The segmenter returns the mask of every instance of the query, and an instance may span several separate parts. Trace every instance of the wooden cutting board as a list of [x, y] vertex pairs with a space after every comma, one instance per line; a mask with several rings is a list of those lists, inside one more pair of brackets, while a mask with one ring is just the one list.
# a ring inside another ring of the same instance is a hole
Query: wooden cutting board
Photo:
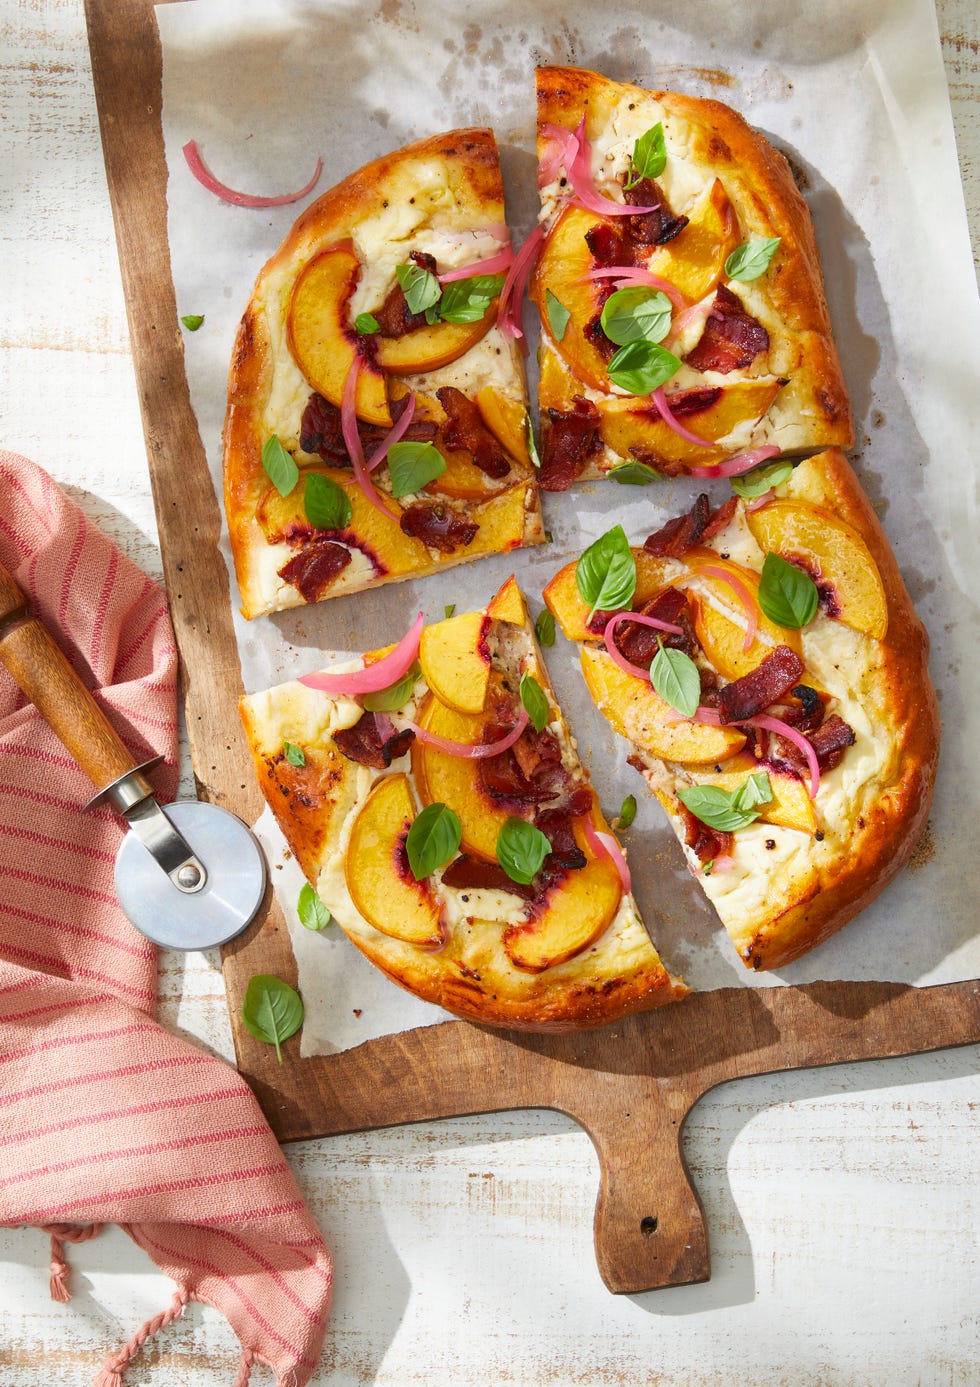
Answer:
[[[601, 1174], [595, 1221], [596, 1256], [603, 1280], [618, 1293], [707, 1280], [709, 1273], [707, 1238], [696, 1193], [686, 1171], [679, 1141], [686, 1116], [699, 1097], [717, 1084], [746, 1075], [932, 1050], [980, 1041], [980, 980], [922, 988], [896, 984], [831, 982], [760, 990], [735, 988], [694, 995], [682, 1003], [596, 1031], [557, 1037], [498, 1032], [453, 1021], [367, 1043], [342, 1055], [300, 1060], [297, 1039], [285, 1045], [283, 1066], [240, 1025], [239, 1008], [248, 978], [263, 971], [297, 982], [286, 924], [270, 895], [252, 928], [224, 952], [224, 972], [239, 1068], [252, 1085], [279, 1140], [285, 1141], [463, 1114], [527, 1107], [557, 1108], [583, 1125], [598, 1151]], [[188, 734], [199, 794], [254, 823], [263, 807], [236, 711], [241, 686], [227, 573], [217, 546], [221, 520], [188, 392], [166, 234], [166, 171], [161, 124], [161, 53], [151, 0], [85, 0], [92, 65], [169, 600], [182, 663]]]

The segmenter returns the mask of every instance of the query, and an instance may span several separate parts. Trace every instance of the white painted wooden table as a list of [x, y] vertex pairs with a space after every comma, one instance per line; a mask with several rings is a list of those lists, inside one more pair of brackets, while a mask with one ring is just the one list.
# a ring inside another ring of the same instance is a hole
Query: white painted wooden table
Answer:
[[[337, 1289], [330, 1333], [315, 1387], [487, 1387], [611, 1387], [669, 1383], [673, 1387], [954, 1387], [980, 1384], [980, 1198], [980, 1077], [975, 1048], [740, 1081], [704, 1097], [688, 1123], [686, 1153], [705, 1206], [714, 1266], [709, 1284], [621, 1298], [608, 1295], [595, 1268], [590, 1233], [598, 1170], [590, 1142], [569, 1120], [552, 1113], [519, 1113], [462, 1119], [294, 1145], [286, 1152], [337, 1261]], [[93, 519], [152, 576], [162, 576], [89, 67], [82, 0], [0, 0], [0, 439], [44, 465]], [[34, 1230], [0, 1230], [0, 1387], [90, 1384], [105, 1355], [169, 1300], [169, 1284], [118, 1229], [72, 1252], [74, 1300], [66, 1308], [47, 1299], [47, 1242]], [[192, 1304], [127, 1373], [127, 1384], [230, 1387], [238, 1359], [232, 1333], [218, 1313]], [[980, 21], [975, 0], [939, 0], [938, 8], [974, 246], [980, 245]], [[210, 954], [161, 958], [162, 1020], [230, 1059], [232, 1049], [218, 958]]]

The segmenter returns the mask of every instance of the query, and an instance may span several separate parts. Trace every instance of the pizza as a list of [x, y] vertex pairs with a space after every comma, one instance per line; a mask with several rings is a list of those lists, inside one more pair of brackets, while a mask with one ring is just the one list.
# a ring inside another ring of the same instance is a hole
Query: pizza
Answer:
[[497, 151], [492, 132], [478, 127], [424, 139], [368, 164], [310, 204], [260, 273], [239, 327], [232, 356], [223, 440], [224, 500], [243, 614], [250, 617], [437, 571], [468, 560], [543, 541], [537, 480], [531, 457], [523, 359], [503, 305], [506, 270], [512, 262]]
[[459, 614], [427, 626], [420, 617], [396, 646], [242, 699], [241, 712], [259, 783], [309, 886], [357, 948], [388, 977], [419, 997], [477, 1022], [528, 1030], [558, 1030], [593, 1026], [682, 997], [689, 989], [665, 970], [640, 918], [622, 849], [605, 821], [549, 682], [522, 595], [511, 577], [484, 610]]
[[735, 485], [744, 491], [713, 509], [704, 493], [689, 510], [632, 547], [616, 526], [554, 577], [543, 594], [565, 635], [579, 643], [583, 675], [597, 708], [632, 748], [629, 759], [663, 806], [684, 853], [746, 966], [775, 969], [796, 959], [850, 921], [902, 869], [921, 833], [929, 810], [939, 743], [937, 703], [927, 670], [928, 643], [879, 522], [842, 452], [829, 449], [794, 465], [784, 460]]
[[656, 474], [727, 475], [766, 457], [853, 444], [851, 412], [831, 331], [810, 215], [786, 159], [734, 111], [720, 102], [664, 91], [650, 92], [576, 68], [544, 67], [537, 74], [541, 249], [530, 288], [543, 322], [540, 354], [541, 484], [551, 491], [610, 474], [622, 482], [645, 482]]

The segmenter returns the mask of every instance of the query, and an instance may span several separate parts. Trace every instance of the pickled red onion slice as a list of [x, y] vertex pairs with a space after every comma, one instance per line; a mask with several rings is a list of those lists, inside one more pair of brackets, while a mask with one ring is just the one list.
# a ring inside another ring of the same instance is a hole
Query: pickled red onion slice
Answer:
[[368, 473], [372, 472], [385, 458], [390, 448], [401, 439], [410, 426], [414, 417], [416, 402], [415, 393], [410, 391], [407, 397], [407, 401], [397, 421], [367, 462], [365, 466]]
[[385, 505], [370, 479], [357, 426], [355, 403], [357, 384], [364, 358], [356, 352], [343, 387], [341, 406], [341, 422], [343, 438], [352, 462], [356, 483], [371, 505], [396, 523], [399, 517]]
[[417, 657], [425, 618], [421, 611], [409, 631], [387, 655], [373, 664], [360, 670], [335, 673], [323, 672], [302, 676], [298, 682], [307, 687], [326, 693], [352, 695], [380, 691], [399, 681], [408, 671]]
[[505, 333], [514, 338], [523, 338], [523, 331], [521, 320], [522, 305], [527, 282], [545, 236], [545, 226], [539, 223], [529, 234], [515, 255], [501, 291], [498, 303], [498, 324]]
[[591, 167], [591, 148], [585, 136], [586, 119], [583, 114], [575, 133], [576, 148], [573, 155], [570, 168], [566, 166], [566, 172], [577, 202], [589, 210], [605, 216], [628, 216], [641, 215], [658, 210], [653, 207], [614, 202], [599, 191], [595, 183]]
[[710, 448], [715, 446], [714, 442], [702, 438], [685, 428], [674, 415], [668, 403], [662, 386], [652, 391], [652, 398], [657, 407], [663, 421], [681, 438], [697, 446]]
[[437, 278], [444, 284], [484, 274], [492, 274], [504, 272], [510, 268], [514, 258], [514, 251], [508, 247], [497, 254], [486, 259], [470, 263], [439, 274]]
[[714, 466], [688, 469], [688, 475], [699, 477], [728, 477], [741, 474], [750, 470], [761, 463], [779, 455], [781, 450], [772, 444], [732, 457]]
[[806, 757], [810, 773], [810, 798], [816, 798], [820, 782], [820, 769], [816, 752], [809, 739], [798, 730], [782, 720], [763, 714], [759, 714], [744, 720], [741, 725], [759, 727], [784, 737], [796, 745]]
[[724, 583], [731, 589], [744, 608], [747, 624], [745, 639], [743, 644], [742, 653], [747, 653], [753, 643], [758, 627], [759, 610], [758, 605], [748, 588], [739, 578], [721, 567], [710, 565], [702, 567], [699, 571]]
[[[604, 266], [588, 271], [582, 278], [586, 280], [596, 280], [606, 278], [613, 278], [627, 282], [644, 284], [656, 288], [668, 297], [681, 316], [688, 311], [686, 298], [673, 284], [642, 266]], [[672, 335], [677, 331], [672, 327]]]
[[592, 822], [591, 815], [586, 815], [584, 819], [584, 831], [587, 842], [594, 853], [598, 856], [604, 853], [611, 859], [617, 870], [624, 893], [631, 892], [631, 874], [622, 849], [613, 835], [597, 830]]
[[686, 308], [673, 320], [670, 332], [665, 340], [664, 345], [668, 347], [679, 338], [686, 329], [699, 320], [706, 320], [713, 310], [713, 298], [706, 298]]
[[607, 651], [612, 659], [623, 671], [650, 682], [649, 670], [632, 664], [616, 646], [613, 635], [617, 625], [627, 620], [672, 634], [683, 635], [683, 628], [640, 613], [629, 611], [622, 611], [614, 614], [605, 625], [603, 632], [603, 640]]
[[261, 208], [285, 205], [299, 200], [311, 191], [319, 179], [323, 165], [323, 158], [318, 158], [314, 174], [304, 187], [293, 193], [270, 197], [256, 196], [235, 191], [215, 178], [205, 166], [202, 160], [195, 140], [190, 140], [181, 149], [192, 175], [208, 190], [224, 200], [238, 206], [252, 208]]
[[462, 743], [440, 736], [413, 722], [405, 724], [414, 731], [418, 740], [449, 755], [465, 759], [481, 759], [497, 755], [508, 749], [517, 742], [530, 720], [526, 709], [522, 707], [515, 724], [510, 733], [495, 742], [487, 744], [480, 743], [474, 744]]
[[[564, 140], [558, 135], [554, 133], [547, 133], [544, 151], [539, 159], [538, 168], [538, 187], [543, 188], [555, 179], [561, 165], [566, 146]], [[558, 127], [543, 125], [542, 132], [557, 132]], [[561, 135], [567, 135], [571, 132], [563, 131]]]

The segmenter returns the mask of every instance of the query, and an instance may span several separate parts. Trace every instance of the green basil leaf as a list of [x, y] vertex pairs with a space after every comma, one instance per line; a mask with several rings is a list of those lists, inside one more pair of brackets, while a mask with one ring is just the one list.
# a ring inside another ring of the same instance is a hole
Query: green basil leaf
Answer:
[[730, 479], [733, 492], [745, 499], [756, 499], [772, 488], [779, 485], [791, 475], [793, 470], [793, 464], [786, 460], [777, 460]]
[[[540, 470], [541, 462], [537, 448], [534, 435], [532, 422], [529, 412], [525, 417], [525, 433], [528, 452], [533, 465], [536, 469]], [[551, 538], [546, 532], [547, 538]]]
[[618, 830], [624, 830], [629, 828], [634, 821], [637, 809], [637, 802], [635, 796], [629, 794], [624, 800], [622, 804], [621, 809], [616, 821], [615, 826]]
[[357, 333], [364, 335], [370, 335], [377, 334], [380, 330], [380, 324], [377, 318], [372, 314], [366, 312], [356, 315], [354, 326]]
[[662, 123], [658, 122], [636, 140], [630, 163], [630, 178], [624, 187], [631, 188], [644, 178], [656, 178], [663, 172], [667, 159], [666, 148]]
[[537, 639], [542, 646], [551, 647], [555, 644], [556, 630], [555, 618], [549, 608], [544, 608], [538, 615], [535, 621], [535, 631]]
[[732, 808], [740, 812], [749, 812], [759, 805], [771, 802], [773, 798], [772, 786], [768, 774], [762, 770], [751, 774], [732, 794]]
[[524, 672], [521, 677], [519, 691], [522, 704], [527, 711], [535, 731], [540, 733], [551, 719], [550, 705], [547, 696], [539, 682], [529, 672]]
[[742, 244], [730, 253], [725, 263], [724, 270], [729, 279], [744, 282], [749, 282], [759, 278], [767, 270], [780, 243], [781, 238], [754, 238]]
[[645, 340], [637, 340], [620, 347], [609, 362], [608, 371], [610, 380], [619, 387], [635, 395], [647, 395], [670, 379], [680, 369], [680, 359], [658, 344]]
[[613, 611], [629, 607], [636, 589], [636, 564], [622, 525], [617, 525], [603, 535], [583, 552], [576, 565], [576, 585], [583, 600], [590, 608], [589, 621], [596, 610]]
[[421, 673], [421, 667], [417, 659], [401, 679], [384, 689], [365, 694], [362, 701], [364, 709], [371, 712], [391, 712], [402, 708], [412, 696], [415, 684]]
[[693, 660], [681, 650], [665, 647], [661, 641], [656, 655], [651, 665], [650, 676], [652, 685], [661, 698], [685, 717], [692, 718], [699, 705], [701, 690], [700, 674]]
[[496, 848], [498, 862], [513, 881], [526, 885], [531, 882], [552, 850], [550, 841], [537, 827], [518, 817], [509, 817], [498, 833]]
[[437, 802], [429, 805], [415, 818], [407, 835], [406, 848], [411, 870], [416, 880], [421, 880], [446, 863], [456, 854], [461, 841], [461, 823], [458, 815], [443, 803]]
[[396, 276], [405, 296], [409, 309], [412, 313], [422, 313], [437, 304], [443, 291], [436, 276], [422, 266], [412, 262], [396, 266]]
[[731, 794], [720, 787], [707, 785], [698, 785], [679, 790], [678, 797], [696, 818], [710, 827], [723, 832], [734, 832], [749, 825], [759, 817], [757, 810], [739, 811], [733, 808]]
[[241, 1013], [243, 1022], [250, 1034], [261, 1041], [275, 1046], [280, 1065], [282, 1062], [281, 1043], [298, 1031], [304, 1020], [304, 1009], [300, 995], [289, 985], [274, 975], [261, 974], [250, 977], [243, 1000]]
[[449, 618], [455, 613], [456, 607], [455, 603], [445, 605], [444, 614], [445, 619]]
[[612, 341], [621, 346], [638, 341], [660, 342], [668, 333], [671, 321], [672, 305], [668, 297], [659, 290], [643, 286], [632, 286], [616, 290], [606, 301], [601, 313], [600, 321], [603, 332]]
[[205, 320], [204, 315], [191, 314], [181, 316], [180, 320], [182, 324], [188, 331], [195, 332], [202, 326]]
[[819, 602], [818, 589], [810, 576], [775, 553], [767, 553], [761, 572], [758, 600], [764, 614], [773, 622], [788, 629], [800, 629], [815, 617]]
[[550, 289], [546, 289], [546, 316], [551, 333], [557, 342], [561, 342], [571, 317], [571, 313]]
[[287, 762], [291, 765], [298, 768], [306, 765], [306, 758], [305, 753], [302, 748], [295, 744], [288, 741], [283, 741], [283, 754]]
[[445, 471], [447, 465], [444, 456], [431, 442], [415, 441], [404, 441], [393, 444], [388, 450], [387, 461], [392, 493], [396, 498], [416, 492]]
[[640, 485], [646, 485], [662, 479], [661, 475], [648, 465], [637, 460], [633, 460], [614, 466], [606, 475], [621, 484]]
[[475, 275], [468, 278], [448, 283], [442, 289], [438, 307], [439, 319], [455, 323], [466, 323], [479, 321], [484, 317], [492, 302], [502, 292], [504, 275]]
[[291, 454], [285, 449], [277, 435], [272, 433], [262, 447], [262, 462], [264, 470], [272, 483], [281, 496], [286, 497], [292, 492], [299, 478], [299, 469]]
[[346, 490], [331, 479], [318, 473], [311, 472], [306, 475], [304, 489], [304, 507], [307, 518], [316, 528], [335, 531], [344, 529], [350, 522], [352, 515], [352, 506]]
[[319, 931], [325, 928], [331, 921], [331, 913], [327, 907], [309, 883], [304, 883], [299, 894], [297, 905], [297, 911], [300, 922], [306, 928], [312, 931]]

